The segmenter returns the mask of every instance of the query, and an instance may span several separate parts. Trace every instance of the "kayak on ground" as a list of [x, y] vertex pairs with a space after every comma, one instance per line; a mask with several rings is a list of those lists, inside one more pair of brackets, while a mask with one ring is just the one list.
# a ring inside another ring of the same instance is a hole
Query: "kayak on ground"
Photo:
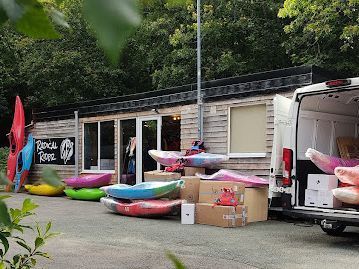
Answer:
[[41, 184], [39, 185], [25, 185], [25, 189], [31, 194], [33, 194], [43, 196], [57, 196], [62, 195], [65, 188], [65, 186], [60, 186], [56, 187], [46, 184]]
[[16, 171], [15, 180], [15, 187], [14, 191], [18, 193], [27, 178], [32, 163], [35, 145], [33, 137], [31, 133], [28, 137], [28, 141], [26, 145], [20, 152], [17, 159]]
[[111, 180], [111, 174], [90, 174], [92, 175], [87, 175], [80, 177], [76, 177], [68, 178], [64, 180], [67, 186], [73, 187], [76, 188], [96, 188], [106, 186], [110, 184]]
[[167, 195], [177, 189], [183, 186], [184, 182], [182, 179], [177, 181], [161, 182], [146, 182], [134, 185], [134, 186], [123, 184], [118, 184], [99, 188], [107, 193], [110, 196], [120, 199], [136, 200], [155, 199], [163, 197]]
[[106, 193], [98, 188], [83, 188], [78, 190], [72, 189], [65, 189], [64, 191], [66, 195], [70, 198], [77, 200], [94, 201], [99, 201], [100, 199], [101, 198], [106, 196]]
[[209, 167], [216, 164], [229, 160], [228, 156], [219, 154], [204, 153], [204, 152], [197, 154], [186, 156], [183, 153], [174, 151], [149, 150], [149, 155], [156, 161], [161, 164], [165, 166], [171, 166], [178, 162], [178, 160], [183, 160], [185, 166], [190, 167]]
[[130, 202], [132, 201], [124, 201], [109, 197], [101, 198], [101, 203], [111, 210], [117, 213], [128, 216], [145, 217], [156, 217], [161, 216], [176, 215], [180, 212], [180, 208], [183, 200], [156, 200], [136, 201]]

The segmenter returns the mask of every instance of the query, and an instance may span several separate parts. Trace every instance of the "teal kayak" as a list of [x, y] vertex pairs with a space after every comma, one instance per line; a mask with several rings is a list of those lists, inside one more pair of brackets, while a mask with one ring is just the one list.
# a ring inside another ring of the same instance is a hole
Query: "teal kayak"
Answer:
[[106, 196], [106, 193], [98, 188], [83, 188], [78, 190], [72, 189], [68, 189], [64, 190], [65, 194], [69, 197], [76, 200], [96, 201], [99, 201], [102, 197]]
[[109, 196], [120, 199], [134, 200], [155, 199], [163, 197], [167, 195], [175, 190], [180, 188], [184, 183], [183, 179], [178, 181], [162, 182], [146, 182], [134, 185], [134, 186], [123, 184], [118, 184], [110, 186], [106, 186], [101, 188], [100, 189], [106, 192]]

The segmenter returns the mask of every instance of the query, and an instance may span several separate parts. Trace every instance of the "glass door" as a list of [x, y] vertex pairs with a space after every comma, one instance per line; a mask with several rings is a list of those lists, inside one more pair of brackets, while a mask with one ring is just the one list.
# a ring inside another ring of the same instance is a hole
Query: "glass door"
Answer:
[[118, 183], [129, 184], [127, 185], [132, 185], [136, 184], [136, 141], [137, 143], [136, 134], [136, 119], [126, 119], [124, 120], [119, 120], [119, 151], [118, 149], [119, 155], [119, 174]]
[[145, 171], [160, 170], [160, 165], [155, 161], [152, 158], [148, 153], [149, 150], [154, 149], [161, 150], [161, 117], [152, 117], [150, 118], [139, 118], [137, 122], [137, 129], [139, 136], [137, 147], [137, 163], [136, 168], [137, 172], [136, 177], [136, 182], [138, 183], [143, 182], [144, 174]]

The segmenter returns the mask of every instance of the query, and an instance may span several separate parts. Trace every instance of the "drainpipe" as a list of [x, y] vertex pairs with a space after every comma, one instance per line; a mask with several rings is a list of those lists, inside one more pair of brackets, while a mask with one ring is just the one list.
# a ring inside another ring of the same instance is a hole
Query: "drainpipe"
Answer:
[[79, 140], [78, 142], [79, 136], [79, 124], [78, 111], [74, 111], [75, 121], [75, 176], [76, 178], [79, 174]]
[[200, 11], [201, 5], [200, 0], [197, 0], [197, 97], [198, 117], [198, 136], [199, 140], [203, 140], [203, 99], [201, 89], [201, 26]]

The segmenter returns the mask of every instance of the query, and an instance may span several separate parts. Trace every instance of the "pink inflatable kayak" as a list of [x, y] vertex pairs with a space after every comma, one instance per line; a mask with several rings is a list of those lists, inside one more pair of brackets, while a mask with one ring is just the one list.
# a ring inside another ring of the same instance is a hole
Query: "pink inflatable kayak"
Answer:
[[339, 167], [335, 168], [335, 174], [342, 183], [346, 183], [352, 185], [359, 185], [359, 166], [354, 166], [356, 167]]
[[359, 187], [357, 186], [351, 186], [353, 187], [349, 187], [337, 188], [332, 190], [333, 195], [339, 200], [345, 203], [359, 205]]
[[324, 154], [313, 149], [309, 148], [306, 153], [305, 155], [320, 169], [324, 172], [328, 174], [334, 174], [334, 171], [336, 167], [353, 167], [359, 165], [359, 159], [344, 159], [327, 155]]
[[110, 184], [111, 180], [111, 174], [90, 174], [92, 175], [87, 175], [80, 177], [76, 177], [68, 178], [64, 180], [66, 184], [67, 185], [71, 187], [78, 188], [96, 188], [106, 186]]
[[229, 158], [225, 155], [206, 153], [201, 153], [188, 156], [185, 156], [183, 153], [174, 151], [149, 150], [149, 155], [156, 161], [161, 164], [165, 166], [171, 166], [177, 162], [178, 160], [183, 159], [185, 163], [185, 166], [190, 167], [209, 167], [215, 164], [217, 164], [228, 160]]
[[247, 187], [258, 187], [265, 186], [269, 184], [268, 180], [255, 176], [251, 176], [240, 174], [236, 171], [226, 170], [223, 169], [211, 175], [207, 175], [198, 173], [195, 174], [202, 179], [209, 180], [227, 181], [240, 182], [244, 183]]

